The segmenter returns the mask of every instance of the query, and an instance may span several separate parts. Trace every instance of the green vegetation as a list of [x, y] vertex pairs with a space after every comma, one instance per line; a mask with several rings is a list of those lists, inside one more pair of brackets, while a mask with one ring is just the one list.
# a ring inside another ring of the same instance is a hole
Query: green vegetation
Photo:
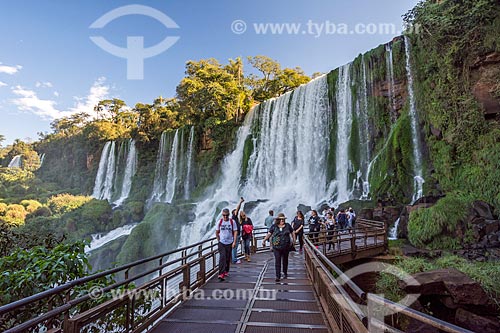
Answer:
[[441, 199], [433, 206], [429, 208], [416, 210], [411, 213], [408, 225], [409, 241], [416, 246], [429, 249], [457, 249], [461, 247], [463, 239], [458, 238], [457, 231], [463, 229], [464, 221], [469, 211], [473, 200], [470, 196], [457, 193], [449, 193], [447, 196]]
[[[435, 260], [428, 260], [423, 258], [413, 257], [398, 257], [393, 264], [407, 274], [412, 274], [437, 269], [454, 268], [462, 272], [480, 284], [490, 297], [498, 302], [500, 301], [500, 287], [498, 283], [500, 279], [500, 265], [494, 262], [483, 262], [469, 261], [463, 258], [453, 255], [446, 255]], [[397, 281], [399, 280], [398, 276], [388, 272], [382, 272], [376, 286], [377, 293], [384, 294], [385, 297], [393, 301], [399, 301], [404, 297], [404, 293], [398, 286]]]
[[[473, 87], [477, 81], [475, 63], [490, 53], [500, 51], [500, 4], [494, 0], [466, 0], [458, 2], [449, 0], [438, 1], [430, 0], [420, 3], [405, 16], [406, 23], [418, 26], [420, 32], [410, 36], [413, 46], [413, 57], [415, 65], [417, 99], [421, 118], [426, 124], [428, 135], [427, 140], [435, 172], [433, 176], [438, 182], [444, 192], [461, 191], [491, 203], [496, 207], [500, 207], [500, 197], [497, 190], [500, 186], [499, 154], [500, 150], [500, 132], [497, 121], [486, 121], [482, 109], [472, 93]], [[493, 86], [491, 94], [499, 97], [499, 85]], [[440, 131], [441, 135], [435, 136], [430, 133], [430, 127]], [[493, 75], [494, 68], [484, 70]]]

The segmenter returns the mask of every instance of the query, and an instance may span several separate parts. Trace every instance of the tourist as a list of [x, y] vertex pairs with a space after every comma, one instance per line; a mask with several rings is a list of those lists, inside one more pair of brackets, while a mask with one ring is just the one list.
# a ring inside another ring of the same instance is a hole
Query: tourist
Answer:
[[300, 247], [299, 249], [299, 253], [302, 253], [303, 249], [304, 242], [303, 237], [305, 220], [303, 214], [301, 210], [297, 211], [297, 215], [292, 222], [292, 227], [297, 238], [298, 238]]
[[266, 218], [264, 223], [267, 229], [269, 230], [269, 228], [273, 225], [274, 219], [274, 212], [273, 210], [269, 210], [269, 214]]
[[251, 261], [250, 257], [251, 253], [250, 248], [250, 243], [252, 239], [253, 235], [253, 225], [252, 220], [248, 217], [244, 211], [240, 211], [240, 218], [239, 220], [241, 225], [242, 237], [244, 244], [244, 248], [245, 258], [247, 262]]
[[216, 226], [216, 237], [218, 241], [219, 259], [219, 276], [218, 274], [219, 281], [224, 281], [227, 276], [228, 276], [230, 267], [231, 259], [231, 249], [236, 247], [237, 232], [237, 228], [236, 223], [233, 219], [229, 218], [229, 209], [225, 208], [222, 212], [222, 217]]
[[334, 241], [336, 241], [336, 239], [334, 239], [334, 234], [336, 233], [337, 225], [332, 213], [329, 211], [327, 214], [325, 225], [326, 225], [327, 233], [328, 250], [330, 250], [333, 244], [333, 248], [335, 251], [335, 246]]
[[322, 223], [320, 218], [318, 215], [316, 210], [312, 210], [312, 215], [308, 218], [309, 228], [310, 238], [316, 247], [319, 239], [319, 234], [321, 226]]
[[232, 212], [232, 218], [235, 222], [237, 226], [237, 234], [236, 245], [232, 250], [232, 262], [235, 264], [240, 264], [241, 262], [238, 258], [238, 247], [241, 241], [241, 225], [238, 218], [238, 214], [240, 210], [241, 205], [244, 201], [243, 197], [241, 197], [239, 202], [237, 206]]
[[340, 209], [340, 211], [337, 215], [337, 221], [341, 230], [343, 230], [347, 227], [348, 221], [348, 217], [345, 211], [345, 209]]
[[281, 270], [283, 270], [284, 278], [285, 280], [287, 278], [288, 270], [288, 257], [291, 248], [295, 242], [295, 235], [292, 226], [286, 222], [286, 218], [283, 213], [279, 213], [275, 220], [275, 224], [273, 224], [263, 241], [263, 246], [266, 247], [266, 242], [270, 237], [275, 259], [275, 271], [276, 277], [275, 281], [279, 282], [281, 278]]
[[348, 227], [350, 228], [354, 228], [355, 226], [356, 219], [356, 215], [352, 207], [349, 208], [348, 219]]

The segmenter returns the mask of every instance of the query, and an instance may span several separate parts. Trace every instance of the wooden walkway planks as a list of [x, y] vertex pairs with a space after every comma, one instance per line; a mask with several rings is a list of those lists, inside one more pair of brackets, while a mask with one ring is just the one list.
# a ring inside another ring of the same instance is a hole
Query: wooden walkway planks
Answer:
[[272, 252], [262, 252], [252, 256], [252, 262], [232, 265], [229, 277], [223, 282], [219, 282], [216, 277], [212, 278], [198, 293], [194, 293], [191, 299], [183, 303], [160, 322], [152, 332], [158, 333], [175, 332], [232, 332], [286, 333], [302, 332], [325, 333], [329, 332], [322, 313], [322, 309], [317, 300], [306, 271], [303, 255], [298, 253], [291, 253], [289, 262], [288, 279], [275, 282], [274, 258]]

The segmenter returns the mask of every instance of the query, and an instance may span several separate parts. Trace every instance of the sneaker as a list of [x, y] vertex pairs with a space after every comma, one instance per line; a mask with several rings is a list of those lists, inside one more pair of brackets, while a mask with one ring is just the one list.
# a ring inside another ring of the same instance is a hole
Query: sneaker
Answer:
[[237, 264], [241, 264], [241, 260], [238, 260], [234, 263]]
[[218, 275], [219, 282], [220, 281], [224, 281], [225, 279], [225, 275], [223, 274], [222, 274]]
[[225, 279], [228, 275], [229, 277], [229, 273], [227, 272], [225, 272], [222, 274], [224, 277]]
[[284, 274], [283, 279], [287, 279], [288, 275], [287, 277], [287, 274]]
[[276, 282], [280, 282], [280, 278], [276, 278], [275, 281]]

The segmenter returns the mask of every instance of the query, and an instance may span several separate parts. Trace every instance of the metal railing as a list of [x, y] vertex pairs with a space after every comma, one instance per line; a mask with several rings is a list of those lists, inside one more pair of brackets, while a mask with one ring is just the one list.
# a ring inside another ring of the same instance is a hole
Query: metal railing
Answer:
[[[183, 300], [218, 272], [218, 251], [216, 239], [211, 238], [206, 240], [175, 250], [72, 281], [54, 288], [4, 306], [0, 307], [0, 320], [4, 320], [29, 309], [33, 310], [37, 304], [43, 304], [46, 311], [33, 314], [33, 317], [6, 330], [8, 333], [44, 331], [51, 333], [61, 332], [68, 333], [104, 331], [125, 332], [142, 332], [154, 327], [157, 322], [180, 304]], [[402, 320], [413, 320], [450, 333], [471, 333], [469, 331], [376, 295], [365, 293], [330, 260], [330, 253], [317, 248], [310, 238], [315, 233], [310, 233], [305, 239], [304, 256], [307, 271], [325, 314], [328, 325], [332, 331], [348, 332], [401, 332], [396, 323]], [[387, 230], [380, 222], [362, 220], [348, 236], [358, 239], [363, 232], [380, 238], [380, 230]], [[384, 307], [392, 309], [397, 313], [386, 317], [382, 320], [375, 319], [363, 308], [369, 302]], [[256, 228], [252, 240], [252, 252], [268, 251], [269, 247], [258, 247], [267, 232], [267, 228]], [[91, 293], [96, 285], [100, 294], [98, 299]], [[354, 243], [351, 251], [363, 249], [362, 245]], [[134, 284], [146, 280], [137, 288]], [[111, 279], [120, 281], [106, 284]], [[383, 240], [387, 245], [387, 236]], [[373, 244], [366, 244], [367, 248]]]
[[[218, 245], [215, 237], [197, 243], [78, 279], [69, 282], [51, 289], [0, 307], [0, 327], [7, 333], [44, 331], [52, 333], [61, 332], [66, 333], [104, 331], [139, 332], [144, 331], [176, 306], [192, 292], [201, 286], [218, 271]], [[258, 247], [258, 241], [264, 239], [267, 228], [255, 228], [251, 249], [255, 252], [267, 249]], [[21, 313], [25, 314], [34, 310], [32, 317], [20, 323], [16, 322], [16, 316]], [[243, 254], [243, 243], [239, 248], [239, 255]], [[135, 284], [142, 283], [138, 288]], [[44, 310], [36, 311], [37, 307]]]
[[[403, 305], [396, 303], [374, 294], [364, 292], [355, 282], [343, 274], [342, 270], [331, 261], [331, 253], [324, 251], [325, 241], [320, 238], [316, 243], [312, 241], [313, 237], [305, 237], [304, 252], [306, 266], [308, 274], [322, 306], [329, 326], [332, 331], [349, 333], [360, 332], [387, 332], [402, 333], [399, 323], [407, 323], [411, 320], [445, 332], [454, 333], [471, 333], [473, 332], [441, 320]], [[380, 224], [384, 222], [364, 220], [358, 228], [371, 235], [378, 235], [381, 230], [386, 228]], [[392, 310], [390, 315], [382, 316], [383, 320], [376, 319], [373, 313], [367, 313], [368, 305]], [[363, 250], [363, 246], [352, 246], [350, 250]], [[363, 231], [355, 231], [348, 234], [353, 235]], [[387, 235], [383, 238], [387, 246]], [[323, 248], [316, 248], [319, 243]]]

